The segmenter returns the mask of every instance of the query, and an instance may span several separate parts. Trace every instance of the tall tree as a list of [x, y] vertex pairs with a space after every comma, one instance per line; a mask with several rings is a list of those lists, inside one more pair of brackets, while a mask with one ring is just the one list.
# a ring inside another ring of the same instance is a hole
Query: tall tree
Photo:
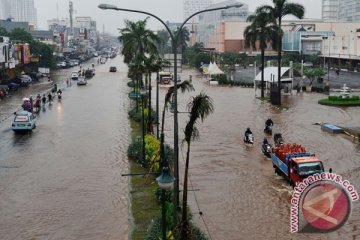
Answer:
[[254, 15], [250, 15], [247, 19], [247, 22], [251, 22], [251, 25], [247, 26], [244, 32], [245, 41], [246, 47], [252, 46], [254, 50], [257, 48], [256, 44], [259, 40], [259, 45], [261, 52], [261, 97], [264, 98], [264, 77], [265, 55], [265, 51], [268, 42], [273, 42], [272, 46], [276, 46], [277, 38], [277, 30], [276, 23], [275, 19], [271, 15], [266, 12], [262, 11], [261, 9], [257, 9], [256, 13]]
[[278, 54], [278, 87], [279, 97], [278, 101], [279, 107], [281, 104], [281, 67], [282, 39], [283, 33], [281, 27], [282, 18], [288, 15], [292, 15], [300, 19], [303, 18], [305, 11], [303, 5], [295, 3], [291, 3], [287, 0], [272, 0], [273, 4], [273, 6], [265, 5], [260, 7], [259, 10], [267, 12], [272, 15], [276, 20], [277, 18], [278, 30], [278, 48], [277, 46]]
[[181, 239], [183, 240], [187, 239], [189, 231], [187, 213], [187, 203], [188, 181], [188, 175], [190, 156], [190, 150], [191, 140], [199, 138], [199, 132], [196, 126], [198, 120], [204, 121], [205, 118], [214, 111], [213, 100], [209, 96], [202, 92], [200, 94], [192, 98], [188, 105], [188, 108], [190, 112], [189, 116], [189, 120], [186, 125], [184, 132], [185, 134], [185, 138], [184, 140], [187, 144], [187, 149], [186, 158], [184, 179], [183, 200], [182, 214], [181, 231]]
[[152, 54], [157, 53], [156, 43], [159, 43], [159, 37], [155, 33], [150, 30], [146, 28], [148, 18], [144, 19], [146, 20], [142, 20], [134, 22], [127, 20], [125, 22], [126, 27], [120, 30], [120, 36], [118, 37], [119, 41], [123, 44], [122, 53], [124, 56], [124, 62], [129, 63], [133, 61], [135, 57], [135, 55], [140, 54], [140, 56], [145, 56], [145, 54]]
[[[187, 43], [190, 39], [190, 34], [187, 28], [185, 27], [183, 28], [182, 28], [179, 34], [180, 34], [178, 40], [178, 46], [180, 46], [181, 53], [183, 54], [187, 46]], [[176, 31], [175, 29], [174, 36], [176, 36], [178, 34], [179, 30], [178, 28]]]

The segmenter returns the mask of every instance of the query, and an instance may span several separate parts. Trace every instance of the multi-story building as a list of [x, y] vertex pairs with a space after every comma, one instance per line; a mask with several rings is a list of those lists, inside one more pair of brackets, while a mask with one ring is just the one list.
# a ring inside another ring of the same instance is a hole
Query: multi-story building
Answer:
[[[183, 8], [184, 20], [186, 19], [193, 14], [197, 12], [205, 9], [210, 6], [214, 2], [211, 0], [184, 0], [183, 3]], [[194, 21], [198, 23], [197, 18], [194, 18]]]
[[10, 0], [1, 0], [0, 3], [0, 19], [5, 20], [9, 18], [10, 18], [10, 14], [11, 10]]
[[337, 20], [338, 18], [338, 12], [339, 4], [339, 0], [322, 0], [322, 19], [325, 20]]
[[[204, 47], [213, 48], [220, 52], [229, 51], [240, 51], [241, 47], [241, 43], [238, 39], [242, 37], [237, 34], [242, 29], [240, 28], [235, 31], [231, 31], [231, 25], [239, 23], [241, 25], [247, 25], [246, 20], [249, 15], [249, 8], [247, 4], [243, 4], [243, 6], [239, 8], [231, 8], [223, 10], [207, 12], [199, 14], [199, 23], [197, 27], [196, 36], [196, 41], [204, 43]], [[240, 4], [240, 2], [233, 0], [229, 0], [220, 3], [209, 6], [209, 8], [213, 8], [222, 7], [235, 4]]]
[[[10, 11], [6, 11], [11, 14], [7, 17], [12, 19], [12, 21], [21, 22], [29, 22], [29, 25], [31, 25], [33, 29], [37, 29], [37, 13], [36, 9], [34, 5], [34, 0], [11, 0], [9, 6], [10, 4]], [[7, 0], [5, 0], [6, 3]]]
[[339, 0], [338, 15], [338, 19], [343, 21], [356, 22], [360, 22], [360, 1], [358, 0], [341, 0], [340, 2]]

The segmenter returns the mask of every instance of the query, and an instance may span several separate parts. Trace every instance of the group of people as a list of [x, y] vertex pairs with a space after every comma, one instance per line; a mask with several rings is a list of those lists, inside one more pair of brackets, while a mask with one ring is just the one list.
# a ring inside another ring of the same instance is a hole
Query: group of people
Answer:
[[[268, 118], [265, 122], [265, 129], [263, 130], [267, 130], [270, 126], [272, 127], [274, 123], [273, 122], [271, 118]], [[248, 139], [248, 137], [251, 133], [251, 135], [253, 134], [250, 128], [248, 127], [245, 132], [244, 135], [245, 135], [245, 139]], [[264, 138], [263, 143], [264, 144], [268, 144], [268, 142], [267, 138]]]
[[[41, 105], [45, 105], [47, 99], [50, 105], [53, 101], [54, 97], [52, 93], [50, 91], [47, 96], [44, 94], [41, 95], [40, 93], [36, 95], [35, 101], [31, 95], [30, 98], [24, 98], [23, 101], [22, 105], [21, 105], [24, 111], [33, 112], [34, 110], [37, 111], [40, 109]], [[59, 89], [57, 91], [59, 101], [61, 99], [62, 91], [63, 90]]]

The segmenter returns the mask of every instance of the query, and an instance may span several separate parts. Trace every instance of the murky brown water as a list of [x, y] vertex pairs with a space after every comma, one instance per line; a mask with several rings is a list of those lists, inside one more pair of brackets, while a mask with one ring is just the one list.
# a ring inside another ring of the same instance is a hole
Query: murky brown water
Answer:
[[[282, 132], [286, 142], [303, 144], [323, 161], [327, 171], [331, 166], [334, 171], [350, 181], [360, 192], [360, 149], [359, 144], [353, 142], [352, 138], [345, 135], [333, 135], [321, 130], [319, 126], [313, 124], [317, 122], [328, 122], [344, 126], [359, 126], [360, 108], [339, 108], [322, 106], [317, 104], [317, 100], [325, 95], [304, 93], [285, 97], [284, 101], [291, 107], [286, 111], [280, 111], [267, 103], [262, 103], [254, 97], [254, 90], [246, 88], [209, 86], [201, 80], [194, 83], [197, 92], [204, 91], [213, 98], [215, 105], [215, 112], [207, 118], [203, 124], [199, 124], [200, 140], [192, 143], [192, 147], [190, 167], [190, 178], [194, 188], [200, 191], [189, 192], [191, 208], [194, 213], [194, 219], [205, 231], [207, 226], [212, 239], [340, 239], [357, 239], [360, 235], [360, 206], [358, 202], [354, 202], [352, 216], [346, 226], [333, 233], [320, 235], [291, 234], [289, 225], [291, 188], [285, 180], [274, 173], [271, 161], [262, 155], [260, 146], [264, 136], [263, 129], [265, 120], [270, 117], [275, 121], [274, 132]], [[251, 127], [255, 137], [255, 143], [253, 147], [244, 146], [242, 139], [246, 127]], [[187, 114], [179, 114], [180, 140], [184, 138], [183, 131], [187, 118]], [[180, 106], [178, 111], [185, 111], [185, 105], [191, 94], [179, 95]], [[196, 200], [203, 214], [206, 226], [199, 216]], [[184, 163], [186, 154], [184, 147], [179, 160]], [[169, 128], [172, 122], [168, 120]], [[170, 133], [167, 139], [172, 139]], [[184, 175], [181, 174], [181, 183]], [[182, 73], [186, 76], [190, 73]]]
[[[59, 103], [56, 99], [52, 106], [46, 106], [45, 111], [41, 111], [37, 121], [37, 128], [30, 134], [20, 135], [12, 133], [11, 126], [11, 117], [0, 122], [0, 239], [127, 239], [129, 230], [128, 223], [128, 178], [121, 177], [121, 173], [128, 172], [128, 165], [126, 152], [129, 140], [130, 132], [127, 116], [127, 109], [129, 102], [126, 92], [126, 69], [119, 57], [109, 61], [106, 65], [97, 66], [96, 76], [88, 82], [88, 86], [77, 86], [75, 80], [70, 88], [65, 86], [63, 93], [63, 100]], [[22, 95], [13, 96], [7, 100], [8, 109], [18, 108], [21, 98], [28, 95], [31, 89], [25, 89]], [[67, 74], [63, 70], [55, 79], [61, 84], [62, 80], [66, 79]], [[108, 73], [110, 64], [115, 64], [120, 71], [116, 73]], [[34, 85], [36, 92], [44, 89]], [[44, 85], [48, 85], [45, 80]]]
[[[129, 231], [128, 179], [120, 176], [128, 169], [126, 150], [131, 137], [127, 115], [129, 100], [126, 93], [130, 90], [126, 87], [126, 68], [119, 57], [97, 67], [96, 75], [84, 88], [73, 85], [64, 89], [62, 103], [55, 102], [52, 107], [47, 106], [38, 119], [38, 127], [32, 134], [16, 135], [10, 130], [11, 119], [5, 116], [20, 106], [19, 100], [32, 90], [27, 90], [21, 95], [14, 96], [1, 106], [0, 145], [0, 239], [127, 239]], [[316, 122], [328, 122], [345, 126], [359, 126], [360, 108], [337, 108], [318, 105], [317, 100], [325, 96], [318, 94], [295, 94], [284, 99], [291, 109], [280, 111], [268, 104], [255, 99], [253, 89], [210, 86], [197, 78], [193, 72], [186, 70], [182, 73], [183, 78], [192, 73], [196, 92], [205, 91], [215, 101], [215, 112], [199, 125], [200, 139], [192, 143], [190, 177], [193, 189], [201, 190], [189, 193], [189, 203], [194, 214], [194, 219], [205, 232], [208, 227], [211, 239], [359, 239], [360, 210], [358, 202], [354, 202], [352, 216], [346, 225], [334, 233], [321, 235], [290, 234], [289, 217], [291, 188], [284, 179], [274, 174], [270, 161], [261, 154], [260, 145], [264, 136], [263, 129], [264, 121], [270, 116], [275, 122], [274, 131], [282, 133], [286, 141], [303, 144], [323, 161], [326, 169], [331, 167], [360, 190], [360, 146], [344, 135], [333, 135], [322, 131]], [[246, 127], [251, 127], [255, 137], [255, 143], [253, 147], [243, 145], [242, 137]], [[166, 140], [172, 144], [173, 117], [167, 112], [166, 127]], [[195, 93], [179, 94], [179, 111], [184, 112], [187, 102]], [[179, 114], [180, 143], [183, 138], [183, 131], [187, 118], [187, 114]], [[35, 92], [46, 90], [50, 86], [45, 82], [35, 87]], [[110, 65], [116, 65], [120, 71], [114, 74], [107, 73]], [[57, 77], [60, 82], [69, 74], [62, 70]], [[181, 168], [185, 160], [185, 147], [180, 154]], [[202, 212], [206, 227], [199, 216], [197, 202]], [[166, 90], [161, 88], [161, 100]]]

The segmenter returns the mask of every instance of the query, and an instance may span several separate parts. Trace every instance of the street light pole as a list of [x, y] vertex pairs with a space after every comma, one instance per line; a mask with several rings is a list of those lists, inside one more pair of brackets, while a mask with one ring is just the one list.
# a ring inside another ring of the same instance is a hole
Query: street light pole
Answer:
[[[239, 8], [243, 6], [243, 4], [238, 4], [230, 5], [222, 7], [212, 8], [199, 11], [189, 16], [181, 25], [178, 29], [177, 35], [174, 35], [166, 23], [162, 19], [155, 15], [151, 13], [144, 11], [130, 9], [120, 8], [114, 5], [106, 4], [101, 4], [97, 6], [101, 9], [106, 10], [108, 9], [111, 10], [131, 12], [139, 13], [147, 15], [153, 17], [162, 23], [169, 34], [171, 40], [172, 46], [172, 50], [174, 57], [174, 90], [175, 88], [174, 95], [174, 175], [175, 179], [174, 184], [174, 204], [175, 210], [180, 209], [179, 198], [179, 169], [178, 158], [179, 154], [178, 141], [178, 121], [177, 98], [177, 46], [179, 37], [183, 28], [187, 21], [196, 15], [206, 12], [221, 10], [232, 8]], [[164, 142], [163, 137], [161, 137], [161, 141], [160, 145], [163, 149]], [[177, 220], [176, 215], [176, 211], [174, 213], [174, 225]]]

